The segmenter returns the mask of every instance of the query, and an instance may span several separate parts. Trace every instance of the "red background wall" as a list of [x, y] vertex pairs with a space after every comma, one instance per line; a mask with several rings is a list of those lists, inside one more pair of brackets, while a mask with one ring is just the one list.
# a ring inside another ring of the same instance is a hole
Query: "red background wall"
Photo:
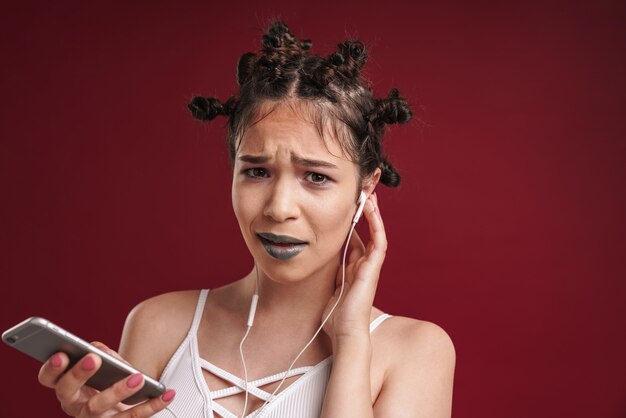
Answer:
[[[626, 286], [625, 191], [626, 9], [623, 2], [420, 2], [410, 5], [394, 1], [363, 3], [273, 1], [258, 3], [163, 2], [70, 2], [5, 4], [0, 15], [0, 194], [2, 304], [0, 310], [2, 330], [31, 315], [45, 316], [87, 339], [98, 339], [116, 346], [126, 313], [143, 298], [175, 289], [219, 286], [243, 275], [252, 266], [231, 211], [228, 156], [223, 145], [224, 121], [206, 125], [193, 121], [184, 106], [194, 93], [226, 97], [235, 91], [235, 63], [240, 54], [258, 47], [259, 29], [272, 16], [283, 17], [298, 37], [314, 39], [314, 51], [327, 54], [350, 34], [370, 44], [369, 76], [379, 97], [396, 85], [428, 124], [393, 128], [385, 146], [404, 178], [399, 190], [380, 190], [381, 211], [386, 220], [390, 246], [376, 302], [383, 310], [436, 322], [452, 336], [457, 352], [453, 413], [455, 417], [626, 417]], [[37, 385], [38, 363], [2, 345], [1, 417], [62, 416], [52, 392]]]

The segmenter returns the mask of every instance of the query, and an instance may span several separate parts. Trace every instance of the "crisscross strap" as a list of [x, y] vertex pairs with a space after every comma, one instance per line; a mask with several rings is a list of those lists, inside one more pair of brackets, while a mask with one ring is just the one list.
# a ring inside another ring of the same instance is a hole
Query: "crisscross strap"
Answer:
[[[245, 381], [238, 377], [203, 359], [200, 359], [200, 364], [202, 368], [219, 377], [235, 385], [230, 387], [210, 392], [212, 399], [218, 399], [244, 392], [245, 388]], [[268, 400], [271, 396], [271, 394], [259, 388], [261, 387], [282, 380], [285, 374], [283, 372], [248, 382], [248, 392], [257, 397], [264, 400]], [[304, 374], [313, 368], [313, 366], [306, 366], [290, 370], [287, 374], [287, 378]]]
[[[215, 401], [218, 399], [223, 398], [244, 392], [246, 386], [244, 380], [205, 360], [200, 357], [199, 362], [201, 367], [211, 373], [235, 385], [227, 388], [209, 392], [212, 401], [211, 404], [213, 410], [225, 418], [240, 418]], [[248, 382], [247, 389], [250, 394], [264, 401], [268, 400], [273, 396], [268, 392], [260, 389], [261, 386], [280, 381], [284, 377], [285, 373], [283, 372]], [[290, 370], [287, 374], [287, 377], [292, 377], [298, 375], [303, 375], [315, 366], [306, 366]], [[250, 417], [259, 412], [254, 410], [248, 417]]]

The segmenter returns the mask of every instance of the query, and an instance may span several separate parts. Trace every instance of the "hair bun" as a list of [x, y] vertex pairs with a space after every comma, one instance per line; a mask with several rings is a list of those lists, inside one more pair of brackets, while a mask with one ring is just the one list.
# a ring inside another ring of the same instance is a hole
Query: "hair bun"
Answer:
[[278, 36], [274, 35], [264, 35], [262, 39], [262, 45], [266, 48], [277, 48], [281, 46], [281, 40]]
[[380, 182], [385, 185], [389, 187], [397, 187], [400, 183], [401, 177], [389, 162], [384, 158], [383, 158], [380, 164], [381, 173]]
[[378, 101], [379, 113], [382, 120], [387, 124], [401, 123], [406, 123], [412, 119], [412, 113], [408, 104], [405, 99], [399, 96], [399, 92], [396, 88], [392, 88], [387, 98]]
[[212, 121], [217, 115], [230, 116], [234, 108], [235, 102], [234, 96], [231, 96], [223, 105], [218, 99], [211, 97], [195, 96], [188, 105], [188, 108], [191, 112], [194, 118], [204, 121]]
[[262, 38], [262, 46], [267, 54], [276, 49], [287, 47], [288, 48], [295, 46], [300, 49], [306, 50], [310, 48], [313, 43], [309, 40], [298, 42], [294, 35], [289, 30], [288, 26], [283, 21], [274, 21], [268, 28]]
[[337, 52], [334, 52], [329, 58], [329, 60], [333, 65], [338, 66], [344, 63], [345, 60], [341, 54]]
[[305, 50], [305, 51], [310, 49], [312, 46], [312, 41], [307, 39], [308, 40], [304, 40], [300, 41], [300, 45], [301, 49]]
[[338, 51], [332, 54], [328, 59], [329, 63], [335, 66], [338, 72], [344, 75], [346, 79], [353, 79], [358, 76], [360, 71], [367, 59], [364, 46], [360, 41], [346, 41], [343, 43], [338, 44]]
[[349, 43], [349, 53], [352, 58], [356, 60], [362, 55], [364, 51], [364, 47], [362, 43], [357, 41]]

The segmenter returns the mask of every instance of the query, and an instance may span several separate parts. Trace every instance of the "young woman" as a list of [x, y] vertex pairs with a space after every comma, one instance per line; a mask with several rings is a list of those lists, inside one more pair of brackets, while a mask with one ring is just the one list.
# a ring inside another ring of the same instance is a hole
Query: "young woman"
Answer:
[[[119, 350], [120, 356], [149, 375], [158, 377], [170, 389], [161, 397], [130, 407], [119, 402], [144, 385], [140, 375], [132, 376], [99, 393], [84, 385], [102, 363], [100, 357], [90, 354], [66, 372], [68, 357], [59, 352], [41, 367], [40, 383], [54, 389], [65, 413], [77, 417], [290, 417], [450, 417], [455, 354], [451, 340], [441, 328], [430, 322], [390, 316], [372, 306], [387, 243], [375, 191], [377, 185], [398, 186], [399, 177], [381, 150], [385, 124], [404, 123], [412, 117], [408, 105], [395, 89], [384, 99], [375, 99], [359, 73], [367, 58], [362, 43], [346, 40], [330, 58], [309, 54], [311, 41], [298, 41], [281, 21], [269, 26], [259, 52], [242, 55], [236, 68], [240, 93], [223, 103], [214, 98], [195, 97], [189, 106], [196, 119], [211, 120], [220, 114], [229, 118], [228, 143], [233, 164], [232, 203], [242, 234], [255, 265], [248, 275], [220, 289], [167, 293], [142, 302], [128, 316]], [[366, 246], [352, 229], [360, 204], [372, 238]], [[247, 327], [252, 300], [257, 301], [253, 327]]]

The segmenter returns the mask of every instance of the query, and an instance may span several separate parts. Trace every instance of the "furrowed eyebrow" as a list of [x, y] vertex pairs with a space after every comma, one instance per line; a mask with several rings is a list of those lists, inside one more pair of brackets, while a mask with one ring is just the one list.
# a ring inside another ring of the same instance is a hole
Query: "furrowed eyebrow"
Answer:
[[[309, 159], [305, 158], [292, 154], [291, 161], [296, 164], [308, 167], [314, 167], [312, 168], [320, 167], [332, 169], [339, 169], [336, 165], [326, 161], [321, 160]], [[266, 163], [270, 161], [270, 157], [266, 156], [244, 155], [238, 157], [239, 161], [255, 164], [262, 164]]]
[[316, 160], [303, 158], [296, 155], [292, 154], [291, 161], [296, 164], [308, 167], [320, 167], [332, 169], [338, 169], [337, 166], [329, 162], [321, 160]]
[[244, 155], [238, 156], [238, 160], [245, 162], [256, 164], [258, 164], [267, 163], [270, 159], [269, 157], [265, 156]]

